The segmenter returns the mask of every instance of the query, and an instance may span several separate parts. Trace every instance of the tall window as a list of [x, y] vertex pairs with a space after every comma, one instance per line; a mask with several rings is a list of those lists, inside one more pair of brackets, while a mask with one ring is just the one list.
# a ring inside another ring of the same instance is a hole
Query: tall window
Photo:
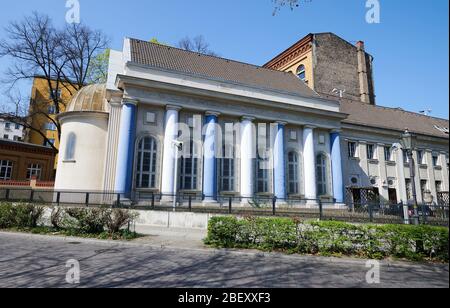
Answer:
[[259, 193], [265, 193], [269, 192], [269, 176], [270, 158], [268, 150], [269, 139], [270, 133], [269, 134], [270, 126], [262, 123], [257, 126], [258, 128], [257, 152], [256, 167], [256, 185], [257, 183], [256, 191]]
[[198, 168], [198, 163], [199, 161], [197, 153], [197, 147], [193, 140], [190, 140], [190, 146], [189, 153], [183, 153], [183, 156], [181, 158], [181, 179], [180, 188], [183, 190], [197, 190]]
[[27, 179], [29, 180], [33, 178], [31, 177], [35, 177], [39, 180], [41, 177], [42, 168], [41, 167], [39, 164], [29, 164], [27, 170]]
[[349, 158], [355, 158], [356, 156], [356, 152], [357, 146], [356, 142], [348, 142], [348, 154]]
[[375, 145], [373, 144], [367, 144], [367, 159], [371, 160], [375, 159]]
[[[235, 190], [235, 158], [234, 160], [235, 154], [235, 148], [232, 144], [228, 146], [224, 144], [223, 151], [223, 157], [220, 161], [220, 190], [224, 192], [231, 192]], [[234, 135], [233, 138], [234, 141]]]
[[420, 164], [424, 164], [426, 163], [424, 157], [424, 152], [422, 150], [418, 150], [417, 152], [418, 162]]
[[409, 159], [408, 154], [406, 150], [402, 150], [404, 163], [409, 163]]
[[438, 167], [439, 165], [439, 154], [435, 153], [432, 154], [432, 159], [433, 167]]
[[298, 154], [294, 152], [289, 152], [288, 157], [288, 177], [289, 193], [292, 194], [298, 194], [299, 192], [299, 161]]
[[421, 180], [420, 182], [422, 197], [423, 197], [428, 190], [428, 181], [426, 180]]
[[13, 165], [14, 164], [10, 161], [6, 160], [0, 160], [0, 180], [10, 180], [12, 175]]
[[326, 195], [327, 193], [327, 159], [325, 154], [319, 154], [316, 159], [316, 164], [317, 184], [317, 192], [319, 196]]
[[152, 137], [145, 137], [141, 139], [138, 145], [137, 165], [136, 182], [136, 188], [156, 188], [156, 175], [157, 153], [157, 145], [156, 140]]
[[442, 181], [437, 181], [435, 182], [436, 188], [436, 192], [438, 193], [442, 192]]
[[7, 122], [5, 124], [5, 128], [6, 130], [10, 130], [11, 126], [11, 123]]
[[76, 139], [76, 135], [74, 133], [70, 133], [67, 138], [66, 144], [65, 155], [64, 160], [68, 161], [76, 159], [75, 158]]
[[297, 74], [298, 78], [304, 81], [306, 80], [306, 70], [304, 65], [303, 64], [299, 66], [297, 70]]
[[386, 146], [385, 145], [384, 150], [385, 161], [389, 162], [392, 161], [392, 151], [390, 146]]

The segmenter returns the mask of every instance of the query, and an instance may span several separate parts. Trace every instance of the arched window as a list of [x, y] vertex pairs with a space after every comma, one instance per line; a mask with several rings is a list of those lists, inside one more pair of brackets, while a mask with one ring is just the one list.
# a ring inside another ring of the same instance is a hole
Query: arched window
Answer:
[[156, 175], [157, 153], [157, 144], [156, 140], [152, 137], [145, 137], [140, 140], [138, 147], [136, 182], [136, 188], [156, 188]]
[[295, 152], [289, 152], [288, 157], [288, 186], [289, 190], [288, 190], [290, 194], [298, 194], [299, 192], [299, 161], [298, 154]]
[[304, 65], [303, 64], [299, 66], [297, 70], [297, 74], [298, 78], [304, 81], [306, 80], [306, 70]]
[[76, 140], [76, 136], [74, 133], [70, 133], [67, 138], [66, 144], [65, 155], [64, 160], [68, 161], [73, 160], [75, 160], [75, 156]]
[[328, 170], [327, 165], [327, 158], [325, 154], [318, 154], [316, 160], [316, 165], [317, 187], [317, 192], [319, 196], [322, 196], [327, 194], [328, 193], [327, 188], [327, 174]]

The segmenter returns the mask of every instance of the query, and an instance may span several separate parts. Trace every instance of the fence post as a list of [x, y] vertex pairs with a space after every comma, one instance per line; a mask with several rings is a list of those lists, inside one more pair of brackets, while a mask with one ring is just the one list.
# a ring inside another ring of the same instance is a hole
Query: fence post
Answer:
[[10, 196], [10, 189], [6, 189], [5, 197], [6, 201], [8, 201]]
[[60, 199], [61, 193], [59, 192], [57, 192], [57, 196], [56, 201], [58, 207], [60, 204]]
[[273, 216], [276, 216], [276, 207], [277, 197], [275, 196], [274, 198], [273, 196], [272, 203]]
[[156, 194], [152, 193], [151, 206], [152, 210], [156, 209], [155, 208], [155, 195]]
[[30, 202], [33, 202], [34, 196], [34, 192], [33, 188], [30, 192]]
[[370, 222], [373, 222], [373, 208], [371, 203], [369, 201], [368, 205], [369, 217]]
[[319, 210], [320, 214], [319, 219], [321, 222], [323, 219], [323, 204], [321, 199], [319, 199]]
[[427, 222], [427, 218], [426, 205], [424, 204], [423, 203], [422, 208], [423, 224], [426, 224]]
[[188, 204], [189, 212], [192, 212], [192, 196], [190, 195], [188, 200]]
[[121, 195], [119, 194], [117, 194], [117, 207], [120, 208], [121, 200]]
[[87, 208], [89, 205], [90, 194], [88, 193], [86, 193], [86, 197], [85, 204]]
[[229, 209], [229, 214], [232, 214], [232, 197], [230, 197], [229, 200], [229, 208], [228, 211]]

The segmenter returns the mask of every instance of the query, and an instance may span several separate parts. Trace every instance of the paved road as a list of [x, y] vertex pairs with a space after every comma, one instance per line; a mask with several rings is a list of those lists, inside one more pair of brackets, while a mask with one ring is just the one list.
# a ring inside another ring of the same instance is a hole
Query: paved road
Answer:
[[367, 270], [364, 261], [292, 256], [251, 252], [219, 251], [215, 250], [162, 248], [143, 244], [126, 244], [24, 235], [0, 233], [0, 287], [73, 287], [65, 282], [67, 272], [66, 261], [70, 259], [79, 260], [81, 269], [81, 280], [78, 287], [256, 287], [264, 288], [297, 287], [449, 287], [449, 278], [448, 265], [433, 266], [429, 265], [412, 265], [403, 263], [389, 264], [381, 264], [381, 283], [377, 285], [368, 285], [365, 278]]

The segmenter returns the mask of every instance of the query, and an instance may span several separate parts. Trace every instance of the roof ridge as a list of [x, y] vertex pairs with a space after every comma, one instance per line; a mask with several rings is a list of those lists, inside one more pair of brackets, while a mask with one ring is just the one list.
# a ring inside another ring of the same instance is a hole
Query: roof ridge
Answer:
[[449, 119], [442, 118], [433, 116], [426, 115], [416, 112], [408, 110], [406, 110], [401, 107], [393, 107], [378, 105], [372, 105], [359, 101], [355, 100], [345, 99], [346, 100], [350, 103], [353, 104], [357, 103], [363, 106], [370, 106], [376, 108], [383, 108], [383, 109], [399, 111], [405, 113], [406, 113], [417, 116], [434, 119], [446, 121], [449, 121]]
[[258, 69], [265, 70], [278, 73], [285, 74], [292, 74], [290, 73], [281, 71], [264, 67], [259, 65], [248, 63], [241, 61], [236, 60], [222, 57], [220, 56], [210, 55], [198, 52], [187, 50], [177, 47], [166, 45], [156, 43], [139, 39], [134, 38], [130, 38], [130, 40], [132, 40], [149, 44], [162, 48], [173, 49], [188, 53], [204, 56], [221, 60], [229, 62], [232, 62], [252, 67]]

